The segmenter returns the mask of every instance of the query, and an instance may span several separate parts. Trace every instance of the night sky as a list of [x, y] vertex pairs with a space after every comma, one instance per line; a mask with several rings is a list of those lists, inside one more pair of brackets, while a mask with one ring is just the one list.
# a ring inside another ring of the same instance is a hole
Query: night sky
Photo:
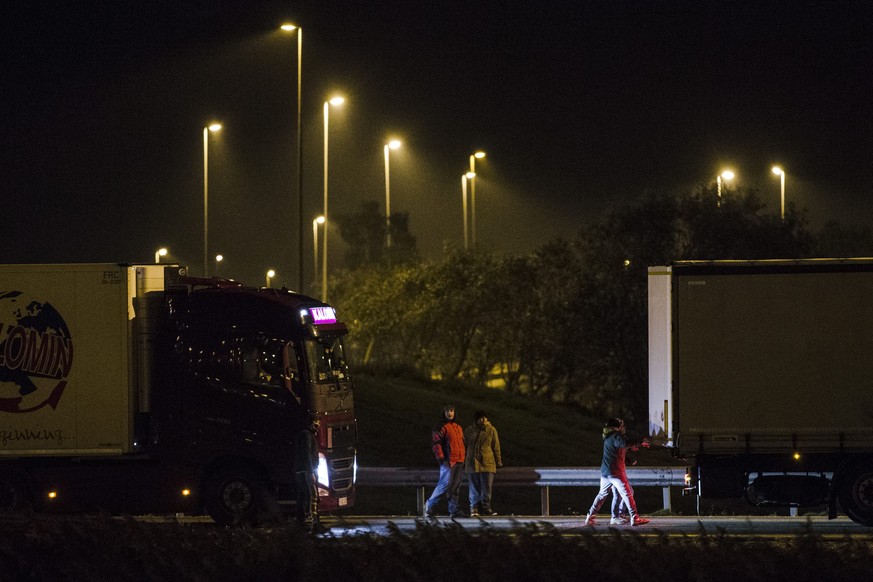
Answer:
[[[814, 227], [832, 218], [860, 226], [873, 222], [873, 8], [864, 2], [530, 1], [509, 2], [319, 1], [5, 1], [0, 9], [2, 214], [0, 263], [152, 261], [156, 247], [169, 247], [171, 258], [202, 271], [203, 201], [203, 126], [215, 119], [225, 124], [209, 145], [209, 251], [227, 257], [219, 274], [258, 284], [269, 266], [293, 289], [297, 281], [296, 36], [279, 33], [278, 25], [289, 20], [303, 26], [304, 252], [307, 282], [312, 268], [312, 219], [322, 210], [323, 101], [338, 92], [347, 103], [330, 111], [330, 216], [357, 211], [365, 199], [385, 204], [383, 146], [388, 137], [401, 138], [404, 147], [391, 153], [391, 210], [410, 213], [410, 228], [424, 256], [436, 255], [446, 242], [462, 245], [461, 178], [472, 152], [482, 148], [488, 156], [477, 164], [477, 240], [486, 248], [515, 253], [533, 250], [555, 236], [571, 236], [612, 205], [632, 200], [647, 190], [686, 190], [710, 183], [725, 165], [737, 172], [736, 186], [758, 186], [772, 211], [778, 214], [779, 182], [769, 169], [775, 162], [786, 168], [786, 199], [808, 209]], [[336, 230], [330, 230], [331, 267], [341, 265], [343, 248]]]

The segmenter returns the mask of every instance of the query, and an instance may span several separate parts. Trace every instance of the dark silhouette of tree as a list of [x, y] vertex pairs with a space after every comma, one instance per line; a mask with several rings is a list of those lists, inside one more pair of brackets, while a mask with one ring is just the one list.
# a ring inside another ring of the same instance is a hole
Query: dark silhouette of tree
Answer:
[[347, 246], [344, 256], [345, 265], [349, 270], [386, 261], [390, 263], [402, 263], [417, 259], [416, 239], [408, 230], [409, 221], [407, 213], [392, 213], [390, 222], [392, 238], [391, 247], [387, 248], [387, 226], [384, 214], [380, 212], [379, 203], [372, 201], [364, 201], [357, 213], [338, 215], [336, 219], [341, 237]]

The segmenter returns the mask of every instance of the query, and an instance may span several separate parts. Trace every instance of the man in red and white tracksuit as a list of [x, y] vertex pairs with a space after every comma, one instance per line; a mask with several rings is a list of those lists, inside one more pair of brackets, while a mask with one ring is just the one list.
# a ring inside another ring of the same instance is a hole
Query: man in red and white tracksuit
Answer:
[[460, 485], [464, 471], [464, 465], [466, 453], [463, 429], [455, 420], [455, 409], [453, 405], [445, 405], [444, 410], [444, 417], [434, 430], [432, 435], [433, 441], [433, 449], [436, 459], [440, 466], [440, 473], [438, 482], [433, 492], [425, 505], [425, 517], [434, 517], [434, 507], [443, 497], [447, 495], [450, 517], [455, 518], [464, 516], [458, 505]]

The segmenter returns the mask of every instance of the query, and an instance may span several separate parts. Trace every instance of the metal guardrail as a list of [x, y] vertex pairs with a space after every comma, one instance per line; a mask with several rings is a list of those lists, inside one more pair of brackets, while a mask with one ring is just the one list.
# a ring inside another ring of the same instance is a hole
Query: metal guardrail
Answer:
[[[495, 484], [499, 486], [530, 487], [539, 487], [541, 492], [541, 508], [543, 517], [550, 515], [549, 500], [549, 487], [600, 487], [600, 467], [505, 467], [498, 470], [495, 476]], [[417, 509], [422, 514], [426, 498], [426, 489], [436, 486], [440, 469], [434, 468], [423, 469], [392, 467], [358, 467], [356, 485], [363, 487], [417, 487]], [[664, 510], [671, 509], [670, 487], [685, 486], [685, 470], [681, 467], [629, 467], [627, 471], [628, 479], [633, 487], [661, 487], [663, 491]]]

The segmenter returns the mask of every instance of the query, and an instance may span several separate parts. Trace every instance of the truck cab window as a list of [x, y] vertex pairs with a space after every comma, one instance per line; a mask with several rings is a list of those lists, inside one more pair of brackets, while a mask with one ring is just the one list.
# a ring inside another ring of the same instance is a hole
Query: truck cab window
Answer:
[[326, 382], [345, 381], [349, 380], [348, 368], [344, 352], [344, 348], [340, 337], [322, 337], [306, 340], [306, 349], [310, 375], [316, 382]]
[[253, 338], [244, 338], [240, 339], [241, 367], [242, 380], [247, 383], [265, 386], [284, 387], [284, 355], [285, 343], [280, 340], [260, 336]]

